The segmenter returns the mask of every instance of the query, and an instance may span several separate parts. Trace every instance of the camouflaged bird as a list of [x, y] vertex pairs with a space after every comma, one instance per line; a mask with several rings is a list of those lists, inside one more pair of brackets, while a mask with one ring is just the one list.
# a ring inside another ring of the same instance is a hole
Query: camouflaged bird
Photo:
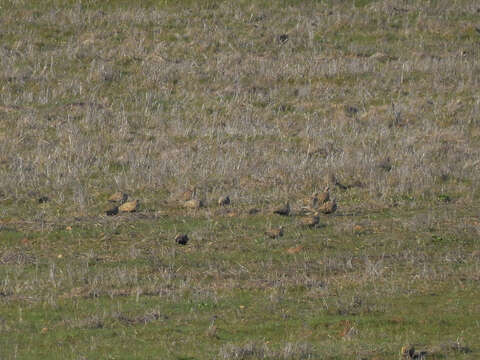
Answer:
[[325, 183], [330, 186], [335, 187], [335, 186], [340, 188], [340, 189], [344, 190], [348, 189], [348, 186], [341, 184], [333, 173], [328, 173], [325, 177]]
[[303, 226], [307, 227], [312, 228], [318, 225], [319, 223], [319, 218], [318, 213], [314, 213], [313, 215], [304, 217], [300, 219], [300, 224]]
[[428, 351], [416, 351], [414, 346], [403, 346], [401, 350], [401, 355], [403, 358], [410, 359], [422, 360], [426, 358], [427, 352]]
[[291, 210], [289, 202], [286, 203], [286, 204], [280, 207], [273, 209], [273, 213], [276, 214], [283, 216], [289, 216]]
[[218, 200], [218, 204], [219, 206], [223, 206], [230, 205], [231, 202], [229, 196], [221, 196]]
[[180, 200], [185, 202], [191, 200], [195, 198], [196, 194], [196, 187], [192, 186], [191, 186], [180, 195]]
[[186, 208], [191, 209], [198, 209], [204, 206], [204, 204], [201, 200], [195, 199], [190, 199], [192, 200], [185, 201], [183, 206]]
[[177, 234], [175, 237], [175, 242], [178, 244], [182, 245], [186, 245], [188, 243], [189, 239], [187, 235], [185, 234]]
[[283, 228], [282, 226], [278, 228], [273, 228], [266, 231], [265, 230], [265, 235], [269, 237], [270, 238], [275, 239], [283, 236], [284, 232], [283, 233]]
[[305, 209], [314, 208], [318, 206], [319, 198], [318, 199], [319, 194], [317, 191], [310, 196], [306, 198], [302, 201], [303, 204], [302, 209]]
[[128, 198], [128, 194], [121, 192], [116, 192], [110, 196], [108, 200], [111, 202], [118, 202], [122, 204], [126, 202]]
[[330, 199], [330, 191], [329, 193], [330, 188], [328, 184], [324, 189], [324, 191], [317, 195], [317, 199], [318, 201], [316, 206], [321, 205], [329, 201]]
[[135, 212], [137, 209], [138, 204], [138, 200], [134, 200], [132, 201], [123, 203], [118, 209], [121, 212]]
[[318, 208], [318, 211], [324, 214], [330, 214], [334, 213], [337, 209], [337, 204], [335, 199], [331, 199], [333, 200], [328, 201], [322, 205]]
[[114, 206], [114, 207], [106, 211], [106, 215], [109, 216], [113, 216], [118, 214], [119, 212], [119, 208], [118, 206]]

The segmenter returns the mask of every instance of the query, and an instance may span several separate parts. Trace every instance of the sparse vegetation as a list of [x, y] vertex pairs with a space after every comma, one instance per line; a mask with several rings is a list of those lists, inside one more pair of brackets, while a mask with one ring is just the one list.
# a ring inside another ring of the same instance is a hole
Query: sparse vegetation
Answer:
[[[480, 205], [480, 61], [479, 3], [473, 0], [403, 1], [188, 1], [152, 0], [146, 1], [0, 0], [0, 358], [4, 359], [394, 359], [426, 352], [426, 359], [475, 359], [479, 357]], [[302, 214], [302, 207], [317, 203], [327, 185], [338, 206], [333, 213]]]

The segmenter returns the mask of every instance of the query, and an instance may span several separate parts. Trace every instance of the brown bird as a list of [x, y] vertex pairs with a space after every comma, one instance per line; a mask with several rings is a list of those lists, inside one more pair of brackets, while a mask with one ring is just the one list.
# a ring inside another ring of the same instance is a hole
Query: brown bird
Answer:
[[298, 214], [299, 215], [303, 215], [308, 216], [316, 213], [317, 212], [317, 208], [314, 208], [310, 206], [305, 206], [301, 208]]
[[283, 228], [282, 226], [278, 228], [273, 228], [266, 231], [265, 230], [265, 235], [269, 237], [270, 238], [275, 239], [283, 236]]
[[317, 199], [318, 199], [318, 203], [317, 204], [321, 205], [329, 201], [330, 199], [330, 195], [329, 191], [330, 189], [329, 185], [327, 185], [322, 193], [318, 194]]
[[274, 209], [273, 212], [275, 214], [281, 215], [284, 216], [289, 216], [290, 214], [290, 206], [288, 201], [285, 205]]
[[191, 186], [181, 194], [180, 199], [180, 200], [184, 201], [188, 201], [194, 199], [196, 195], [196, 187], [192, 186]]
[[106, 211], [106, 215], [108, 216], [112, 216], [117, 215], [119, 211], [119, 207], [118, 206], [114, 206], [114, 207]]
[[218, 205], [221, 206], [229, 205], [231, 202], [229, 196], [221, 196], [218, 200]]
[[315, 213], [314, 215], [301, 218], [300, 221], [301, 225], [303, 226], [312, 228], [318, 225], [319, 223], [319, 218], [318, 213]]
[[333, 173], [328, 173], [325, 177], [325, 182], [326, 184], [331, 186], [334, 187], [336, 186], [343, 190], [345, 190], [349, 188], [349, 187], [343, 184], [341, 184]]
[[175, 237], [175, 242], [181, 245], [186, 245], [188, 243], [189, 239], [187, 235], [185, 234], [177, 234]]
[[123, 204], [127, 201], [128, 197], [128, 194], [121, 192], [116, 192], [110, 196], [108, 200], [111, 202], [119, 202], [122, 204]]
[[298, 246], [288, 248], [286, 251], [287, 253], [291, 254], [295, 254], [300, 252], [303, 248], [303, 246], [301, 245], [296, 245]]
[[138, 204], [138, 200], [133, 200], [135, 201], [126, 202], [124, 203], [118, 208], [120, 212], [135, 212], [137, 209]]
[[316, 192], [310, 196], [306, 198], [302, 201], [304, 206], [302, 206], [302, 209], [315, 208], [318, 204], [318, 195], [320, 195]]
[[194, 209], [198, 209], [204, 206], [203, 202], [200, 200], [196, 199], [192, 199], [184, 202], [184, 206], [185, 208]]
[[333, 200], [328, 201], [319, 207], [318, 211], [324, 214], [330, 214], [334, 213], [337, 209], [337, 204], [335, 199], [331, 199]]
[[324, 190], [324, 191], [320, 193], [316, 192], [314, 193], [308, 198], [304, 200], [304, 204], [307, 206], [303, 206], [302, 209], [303, 213], [308, 213], [313, 211], [318, 208], [318, 206], [323, 204], [329, 201], [330, 197], [329, 190], [329, 186], [327, 185]]
[[206, 331], [206, 335], [209, 337], [215, 338], [217, 339], [219, 338], [217, 334], [217, 327], [215, 324], [217, 317], [218, 316], [214, 315], [209, 326]]

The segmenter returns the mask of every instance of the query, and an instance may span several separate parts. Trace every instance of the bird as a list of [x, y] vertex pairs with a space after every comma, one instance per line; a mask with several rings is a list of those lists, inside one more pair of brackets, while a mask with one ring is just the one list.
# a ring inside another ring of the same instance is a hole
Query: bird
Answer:
[[128, 194], [121, 192], [116, 192], [109, 197], [108, 201], [113, 202], [119, 202], [122, 204], [123, 204], [127, 201], [128, 197]]
[[192, 199], [184, 202], [184, 206], [185, 208], [194, 209], [198, 209], [204, 206], [203, 202], [200, 200], [196, 199]]
[[319, 218], [318, 213], [314, 213], [313, 215], [304, 217], [300, 219], [300, 222], [302, 226], [313, 228], [319, 224]]
[[231, 202], [229, 196], [221, 196], [218, 200], [218, 205], [221, 206], [229, 205]]
[[278, 36], [278, 40], [280, 43], [284, 43], [288, 41], [289, 37], [288, 34], [282, 34]]
[[321, 193], [317, 195], [318, 204], [323, 204], [329, 201], [330, 199], [330, 194], [329, 192], [330, 188], [328, 184], [324, 189], [325, 190]]
[[132, 201], [123, 203], [118, 209], [121, 212], [135, 212], [137, 209], [138, 204], [138, 200], [134, 200]]
[[275, 239], [283, 236], [283, 227], [281, 226], [278, 228], [272, 228], [265, 231], [265, 235], [269, 237], [270, 238]]
[[106, 215], [109, 216], [113, 216], [118, 214], [119, 212], [119, 208], [118, 206], [114, 206], [114, 207], [106, 211]]
[[318, 211], [324, 214], [330, 214], [334, 213], [337, 209], [337, 204], [335, 199], [331, 199], [333, 200], [328, 201], [322, 205], [318, 208]]
[[288, 201], [286, 204], [280, 207], [274, 209], [273, 212], [275, 214], [281, 215], [284, 216], [289, 216], [290, 214], [290, 205]]
[[206, 331], [206, 335], [209, 337], [212, 337], [218, 339], [217, 331], [217, 327], [215, 324], [217, 317], [217, 315], [214, 315], [209, 326]]
[[175, 242], [178, 244], [182, 245], [186, 245], [188, 243], [189, 239], [187, 235], [185, 234], [180, 234], [180, 233], [175, 236]]
[[196, 195], [196, 188], [195, 186], [191, 186], [181, 194], [180, 199], [180, 200], [184, 201], [188, 201], [194, 199]]
[[318, 204], [318, 192], [314, 192], [312, 195], [304, 199], [302, 202], [304, 206], [302, 206], [302, 209], [315, 208]]
[[403, 346], [401, 350], [401, 356], [405, 358], [410, 359], [420, 360], [425, 359], [426, 355], [427, 355], [427, 351], [416, 351], [414, 347], [415, 346]]
[[288, 254], [295, 254], [300, 252], [303, 248], [303, 246], [301, 245], [296, 245], [298, 246], [288, 248], [286, 251]]
[[49, 197], [47, 196], [42, 196], [38, 199], [38, 203], [40, 204], [45, 203], [49, 201]]
[[343, 190], [349, 189], [348, 188], [348, 186], [341, 184], [333, 173], [328, 173], [325, 177], [325, 182], [327, 185], [336, 186]]

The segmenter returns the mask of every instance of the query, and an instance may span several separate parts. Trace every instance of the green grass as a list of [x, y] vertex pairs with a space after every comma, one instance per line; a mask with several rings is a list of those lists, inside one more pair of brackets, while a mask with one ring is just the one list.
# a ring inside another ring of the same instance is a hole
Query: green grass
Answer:
[[[324, 218], [326, 227], [310, 230], [299, 228], [293, 218], [254, 216], [236, 219], [214, 218], [203, 215], [149, 220], [127, 215], [99, 226], [83, 221], [70, 230], [56, 229], [49, 231], [2, 231], [3, 264], [1, 269], [4, 280], [1, 312], [4, 347], [24, 358], [45, 357], [49, 358], [72, 357], [74, 353], [90, 358], [180, 358], [185, 355], [196, 359], [216, 357], [227, 344], [267, 344], [272, 353], [290, 343], [309, 343], [313, 356], [353, 358], [359, 354], [393, 357], [405, 343], [418, 343], [434, 348], [458, 339], [475, 349], [478, 320], [472, 315], [477, 309], [476, 266], [469, 255], [479, 242], [445, 241], [438, 236], [424, 237], [416, 231], [404, 233], [398, 223], [400, 219], [408, 220], [408, 213], [394, 211], [365, 216]], [[266, 239], [260, 234], [266, 223], [287, 225], [287, 235], [277, 240]], [[174, 229], [191, 233], [192, 241], [185, 248], [173, 243]], [[205, 335], [213, 315], [218, 316], [216, 338]], [[450, 358], [473, 359], [475, 352], [465, 354], [444, 350], [444, 355]], [[347, 324], [356, 328], [347, 345], [341, 334]], [[363, 232], [344, 228], [353, 220], [363, 223]], [[298, 244], [305, 246], [298, 254], [287, 254], [285, 250]], [[376, 226], [389, 226], [389, 232], [376, 230]], [[7, 258], [8, 250], [17, 256]], [[429, 213], [421, 210], [416, 216]]]
[[[480, 210], [478, 60], [477, 4], [474, 0], [393, 3], [378, 1], [169, 1], [48, 1], [37, 2], [0, 1], [0, 359], [395, 359], [408, 343], [428, 352], [427, 359], [476, 359], [480, 350], [478, 306]], [[302, 199], [329, 184], [339, 207], [334, 215], [322, 216], [316, 229], [300, 227]], [[107, 217], [108, 197], [120, 189], [141, 202], [137, 213]], [[179, 194], [193, 186], [207, 207], [195, 211], [183, 208]], [[288, 200], [295, 212], [289, 218], [272, 215], [271, 208]], [[268, 228], [284, 226], [284, 236], [273, 240], [263, 234]], [[176, 245], [173, 237], [181, 231], [191, 238], [187, 246]], [[217, 206], [217, 197], [228, 194], [233, 202], [227, 209]], [[216, 332], [208, 330], [215, 317]]]

